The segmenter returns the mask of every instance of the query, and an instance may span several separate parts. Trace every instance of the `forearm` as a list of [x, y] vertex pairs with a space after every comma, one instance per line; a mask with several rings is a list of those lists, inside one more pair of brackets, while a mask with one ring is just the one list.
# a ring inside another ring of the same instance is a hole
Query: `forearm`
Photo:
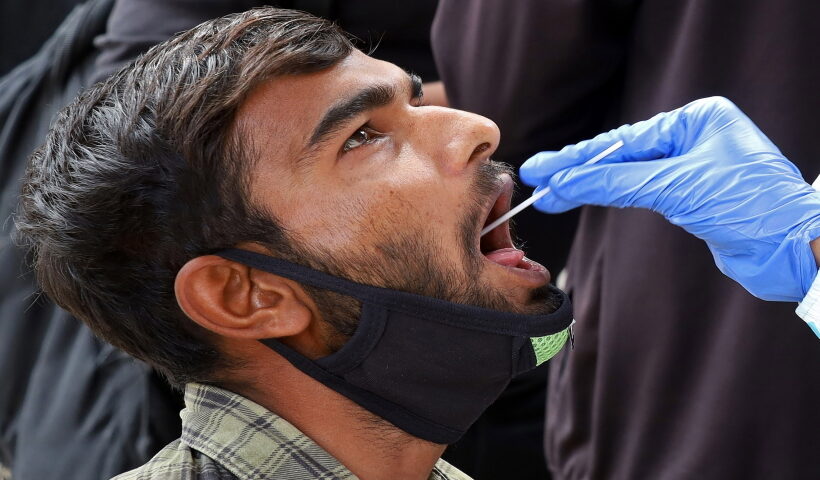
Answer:
[[813, 254], [819, 268], [820, 266], [820, 238], [817, 238], [810, 242], [810, 243]]

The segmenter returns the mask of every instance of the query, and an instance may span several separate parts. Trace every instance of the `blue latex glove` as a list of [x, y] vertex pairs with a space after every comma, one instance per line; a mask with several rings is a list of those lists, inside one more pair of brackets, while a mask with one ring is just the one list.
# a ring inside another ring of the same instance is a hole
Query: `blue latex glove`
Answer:
[[[660, 213], [672, 223], [705, 240], [719, 269], [754, 295], [765, 300], [801, 301], [810, 287], [818, 270], [809, 242], [820, 235], [820, 194], [805, 182], [797, 168], [785, 158], [776, 146], [732, 103], [725, 98], [714, 97], [695, 101], [681, 108], [632, 125], [626, 125], [557, 152], [542, 152], [527, 161], [520, 169], [521, 180], [532, 186], [549, 187], [553, 190], [534, 205], [537, 209], [551, 213], [562, 212], [586, 204], [621, 207], [641, 207]], [[595, 165], [580, 165], [620, 139], [624, 146]]]

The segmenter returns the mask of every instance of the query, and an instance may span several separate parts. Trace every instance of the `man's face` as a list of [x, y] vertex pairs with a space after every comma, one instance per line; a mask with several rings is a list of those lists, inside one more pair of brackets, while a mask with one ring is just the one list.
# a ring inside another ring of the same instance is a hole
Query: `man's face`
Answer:
[[273, 215], [296, 245], [334, 273], [362, 283], [392, 288], [469, 304], [528, 313], [544, 313], [549, 273], [541, 266], [524, 258], [512, 245], [506, 224], [480, 240], [479, 232], [486, 223], [508, 210], [512, 181], [506, 168], [488, 159], [499, 143], [499, 128], [488, 119], [462, 111], [430, 106], [420, 106], [413, 80], [397, 66], [354, 52], [334, 67], [317, 73], [277, 78], [255, 89], [237, 114], [237, 123], [250, 143], [249, 154], [258, 160], [252, 167], [251, 201]]

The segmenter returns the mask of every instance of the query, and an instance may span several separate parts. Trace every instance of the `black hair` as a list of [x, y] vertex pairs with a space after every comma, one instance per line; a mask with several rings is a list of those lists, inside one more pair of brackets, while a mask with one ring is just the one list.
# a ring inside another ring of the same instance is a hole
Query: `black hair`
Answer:
[[326, 69], [347, 56], [354, 48], [347, 36], [331, 23], [301, 12], [263, 8], [208, 21], [155, 47], [104, 82], [95, 85], [59, 113], [45, 142], [31, 157], [16, 219], [19, 243], [31, 249], [34, 270], [45, 293], [84, 322], [103, 339], [152, 365], [174, 384], [215, 381], [214, 375], [231, 364], [216, 348], [209, 333], [187, 318], [177, 304], [173, 284], [178, 270], [191, 258], [251, 240], [270, 245], [285, 259], [293, 253], [285, 234], [270, 213], [257, 211], [248, 202], [248, 179], [254, 159], [243, 146], [242, 131], [234, 126], [235, 113], [251, 90], [262, 82], [278, 76], [308, 73]]

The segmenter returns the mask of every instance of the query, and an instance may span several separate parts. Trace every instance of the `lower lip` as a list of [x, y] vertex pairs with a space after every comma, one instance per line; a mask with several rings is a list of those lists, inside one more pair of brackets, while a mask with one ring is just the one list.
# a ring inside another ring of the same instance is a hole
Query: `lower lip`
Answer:
[[540, 287], [548, 284], [551, 278], [549, 271], [539, 263], [525, 257], [519, 262], [518, 266], [509, 266], [490, 261], [487, 257], [482, 255], [487, 263], [500, 268], [510, 274], [514, 275], [521, 282], [532, 288]]

